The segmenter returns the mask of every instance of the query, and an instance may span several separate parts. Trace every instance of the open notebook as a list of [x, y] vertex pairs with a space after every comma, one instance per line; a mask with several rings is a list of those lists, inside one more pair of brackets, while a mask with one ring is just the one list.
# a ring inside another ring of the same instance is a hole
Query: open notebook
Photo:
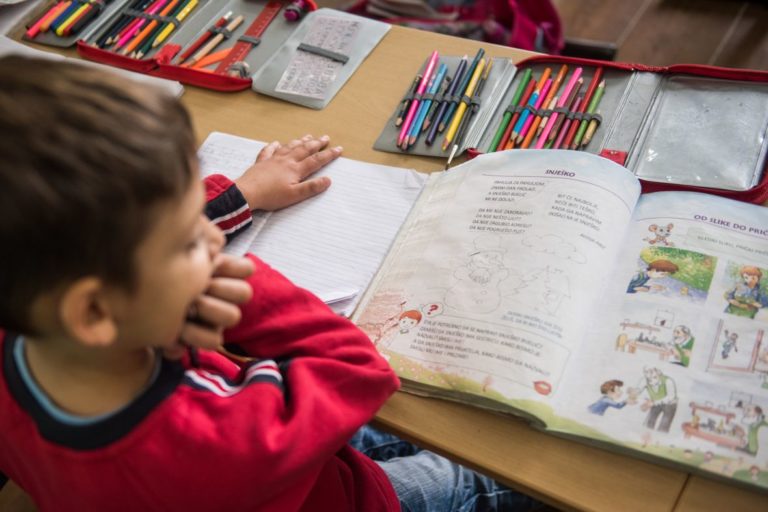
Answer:
[[[399, 229], [423, 188], [427, 176], [415, 171], [339, 158], [317, 174], [331, 177], [332, 186], [321, 195], [277, 212], [254, 211], [254, 224], [228, 245], [227, 252], [239, 254], [253, 252], [297, 284], [315, 293], [341, 315], [351, 314], [387, 252]], [[201, 161], [201, 171], [204, 176], [216, 173], [235, 178], [244, 172], [253, 162], [265, 143], [222, 133], [215, 132], [210, 134], [198, 151]]]

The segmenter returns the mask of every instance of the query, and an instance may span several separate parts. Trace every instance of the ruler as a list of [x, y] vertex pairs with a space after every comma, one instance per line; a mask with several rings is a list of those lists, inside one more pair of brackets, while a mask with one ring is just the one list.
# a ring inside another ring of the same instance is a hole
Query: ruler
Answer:
[[238, 41], [220, 63], [214, 72], [221, 74], [226, 73], [233, 64], [243, 61], [251, 49], [255, 46], [259, 44], [261, 36], [283, 7], [283, 1], [270, 0], [258, 15], [252, 22], [243, 35], [239, 37]]

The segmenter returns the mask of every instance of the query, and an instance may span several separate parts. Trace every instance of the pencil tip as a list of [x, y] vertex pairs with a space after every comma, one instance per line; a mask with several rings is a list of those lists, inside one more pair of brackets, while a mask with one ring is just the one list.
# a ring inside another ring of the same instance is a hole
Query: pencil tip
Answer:
[[445, 166], [444, 170], [448, 170], [456, 153], [458, 148], [458, 144], [454, 144], [452, 148], [451, 152]]

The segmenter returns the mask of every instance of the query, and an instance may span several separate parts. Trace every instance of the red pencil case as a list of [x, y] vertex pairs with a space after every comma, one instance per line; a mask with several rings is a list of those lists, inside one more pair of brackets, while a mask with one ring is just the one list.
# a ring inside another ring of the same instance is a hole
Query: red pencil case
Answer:
[[[679, 65], [660, 67], [553, 56], [538, 56], [518, 62], [512, 79], [499, 73], [486, 84], [476, 113], [469, 122], [462, 140], [451, 142], [457, 145], [459, 154], [465, 150], [470, 157], [490, 151], [505, 114], [533, 110], [527, 101], [513, 100], [528, 69], [532, 70], [532, 78], [538, 81], [548, 67], [553, 80], [563, 65], [569, 67], [557, 94], [564, 94], [566, 84], [577, 68], [581, 68], [582, 97], [599, 68], [606, 84], [594, 113], [583, 115], [587, 121], [593, 119], [597, 128], [588, 144], [580, 149], [611, 159], [628, 168], [640, 178], [644, 191], [673, 190], [693, 190], [711, 193], [749, 202], [761, 203], [768, 199], [768, 161], [768, 72], [697, 65]], [[397, 146], [398, 130], [394, 113], [375, 144], [376, 149], [393, 152], [404, 152]], [[441, 143], [426, 144], [423, 132], [407, 153], [448, 158], [451, 147], [444, 149]], [[568, 108], [560, 107], [557, 115], [577, 125], [582, 124], [582, 115], [574, 115]], [[416, 73], [404, 78], [404, 100], [415, 95], [407, 89]], [[542, 117], [551, 117], [553, 110], [542, 104], [534, 112]], [[448, 74], [456, 73], [456, 58], [448, 57], [444, 59], [453, 67]], [[403, 107], [400, 101], [395, 112]]]
[[768, 86], [768, 72], [687, 64], [659, 67], [584, 59], [540, 56], [518, 62], [518, 71], [497, 111], [474, 147], [468, 150], [470, 156], [488, 151], [525, 68], [531, 68], [536, 78], [549, 66], [553, 75], [566, 63], [570, 72], [581, 66], [585, 89], [598, 68], [602, 67], [605, 90], [597, 108], [599, 127], [583, 150], [606, 157], [628, 168], [640, 179], [644, 192], [667, 190], [690, 190], [710, 193], [748, 202], [761, 203], [768, 199]]

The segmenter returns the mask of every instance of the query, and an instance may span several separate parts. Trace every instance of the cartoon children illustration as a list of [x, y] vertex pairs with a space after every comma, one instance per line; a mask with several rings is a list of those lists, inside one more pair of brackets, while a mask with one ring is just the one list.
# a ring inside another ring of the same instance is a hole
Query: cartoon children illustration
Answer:
[[667, 260], [662, 259], [658, 259], [653, 261], [648, 265], [646, 270], [635, 275], [629, 284], [627, 289], [627, 293], [647, 292], [654, 291], [660, 291], [664, 289], [663, 285], [653, 284], [653, 281], [664, 278], [678, 271], [679, 267], [675, 264]]
[[409, 332], [411, 328], [412, 328], [419, 324], [422, 318], [422, 314], [417, 310], [405, 310], [399, 317], [398, 323], [400, 328], [400, 333], [405, 334]]
[[729, 332], [726, 328], [724, 331], [725, 340], [723, 341], [721, 355], [723, 359], [727, 359], [731, 351], [738, 352], [737, 344], [738, 338], [738, 334], [734, 332]]
[[725, 310], [726, 313], [749, 318], [754, 319], [759, 309], [768, 305], [768, 298], [760, 291], [760, 280], [762, 276], [762, 271], [758, 268], [754, 266], [742, 266], [739, 270], [741, 281], [736, 284], [730, 291], [726, 292], [725, 297], [728, 303]]
[[760, 406], [753, 404], [744, 405], [744, 412], [741, 422], [747, 426], [747, 435], [745, 445], [739, 448], [752, 455], [756, 455], [759, 449], [758, 442], [758, 431], [763, 427], [768, 425], [764, 411]]
[[627, 404], [627, 400], [621, 401], [623, 381], [613, 379], [605, 382], [600, 387], [600, 391], [603, 395], [595, 402], [588, 406], [588, 411], [591, 413], [602, 416], [609, 407], [619, 409], [624, 408]]
[[684, 325], [678, 325], [673, 330], [673, 337], [670, 348], [670, 355], [674, 358], [673, 363], [686, 367], [688, 367], [690, 362], [690, 357], [695, 339], [692, 335], [690, 328]]
[[644, 424], [647, 428], [656, 429], [661, 432], [669, 432], [670, 427], [676, 413], [678, 400], [675, 380], [665, 375], [659, 368], [644, 368], [644, 383], [634, 389], [630, 396], [636, 395], [638, 397], [642, 394], [646, 395], [647, 401], [641, 406], [641, 410], [648, 411]]

